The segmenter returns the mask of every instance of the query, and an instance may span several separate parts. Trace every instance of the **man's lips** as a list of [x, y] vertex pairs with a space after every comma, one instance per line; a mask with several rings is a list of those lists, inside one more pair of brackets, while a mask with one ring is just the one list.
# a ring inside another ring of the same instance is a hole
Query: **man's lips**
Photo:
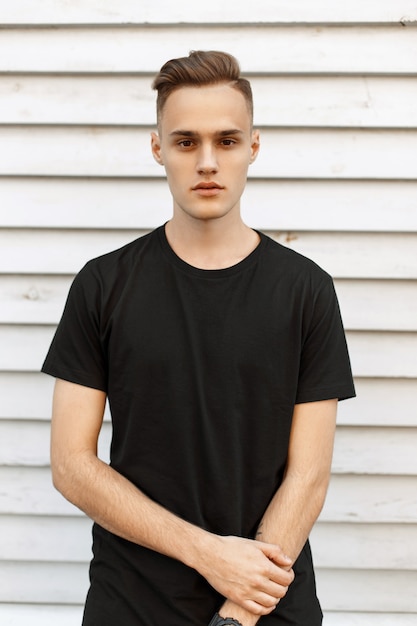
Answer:
[[193, 190], [198, 190], [223, 189], [223, 187], [217, 183], [215, 182], [202, 182], [193, 187]]
[[191, 188], [201, 197], [213, 197], [217, 195], [225, 188], [215, 182], [202, 182]]

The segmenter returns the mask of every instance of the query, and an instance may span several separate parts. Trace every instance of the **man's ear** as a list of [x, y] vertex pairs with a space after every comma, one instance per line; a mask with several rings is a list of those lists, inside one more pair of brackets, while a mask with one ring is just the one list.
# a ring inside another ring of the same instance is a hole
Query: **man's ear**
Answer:
[[252, 130], [251, 150], [251, 154], [250, 163], [253, 163], [256, 159], [258, 155], [260, 147], [260, 135], [259, 130], [254, 130], [253, 132]]
[[163, 161], [161, 153], [161, 144], [160, 139], [157, 133], [153, 132], [151, 134], [151, 147], [152, 153], [154, 158], [158, 164], [163, 165]]

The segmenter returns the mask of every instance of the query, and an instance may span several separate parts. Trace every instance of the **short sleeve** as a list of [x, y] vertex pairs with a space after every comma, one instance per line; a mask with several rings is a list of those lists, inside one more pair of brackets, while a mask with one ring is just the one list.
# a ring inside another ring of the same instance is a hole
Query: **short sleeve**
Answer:
[[329, 275], [325, 274], [319, 285], [315, 287], [310, 296], [310, 304], [307, 310], [301, 354], [298, 385], [296, 403], [302, 403], [336, 398], [341, 400], [356, 396], [355, 392], [349, 355], [338, 302], [332, 279]]
[[70, 289], [61, 320], [59, 324], [42, 367], [42, 372], [75, 383], [105, 391], [107, 387], [107, 369], [106, 360], [102, 345], [100, 327], [101, 295], [100, 281], [88, 263], [76, 277]]

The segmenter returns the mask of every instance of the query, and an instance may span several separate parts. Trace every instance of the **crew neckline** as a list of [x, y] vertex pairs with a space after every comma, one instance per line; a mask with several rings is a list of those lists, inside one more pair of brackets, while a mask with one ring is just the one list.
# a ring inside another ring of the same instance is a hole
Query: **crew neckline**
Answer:
[[165, 228], [165, 224], [157, 228], [157, 232], [163, 252], [170, 262], [186, 273], [196, 276], [207, 278], [224, 278], [239, 273], [255, 263], [258, 259], [262, 251], [266, 244], [267, 240], [266, 236], [261, 232], [255, 229], [252, 229], [259, 235], [260, 239], [257, 245], [252, 252], [239, 262], [229, 267], [216, 269], [204, 269], [193, 266], [182, 259], [176, 254], [170, 245], [166, 236]]

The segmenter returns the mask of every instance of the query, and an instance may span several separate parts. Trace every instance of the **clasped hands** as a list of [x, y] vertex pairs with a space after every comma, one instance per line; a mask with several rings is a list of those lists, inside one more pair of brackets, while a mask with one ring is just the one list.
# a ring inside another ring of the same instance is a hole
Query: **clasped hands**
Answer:
[[217, 536], [214, 548], [200, 572], [213, 587], [227, 599], [226, 604], [235, 604], [255, 617], [254, 625], [261, 615], [266, 615], [272, 612], [281, 598], [285, 596], [289, 586], [295, 577], [291, 568], [292, 560], [284, 554], [279, 546], [258, 541], [231, 536], [227, 537]]

